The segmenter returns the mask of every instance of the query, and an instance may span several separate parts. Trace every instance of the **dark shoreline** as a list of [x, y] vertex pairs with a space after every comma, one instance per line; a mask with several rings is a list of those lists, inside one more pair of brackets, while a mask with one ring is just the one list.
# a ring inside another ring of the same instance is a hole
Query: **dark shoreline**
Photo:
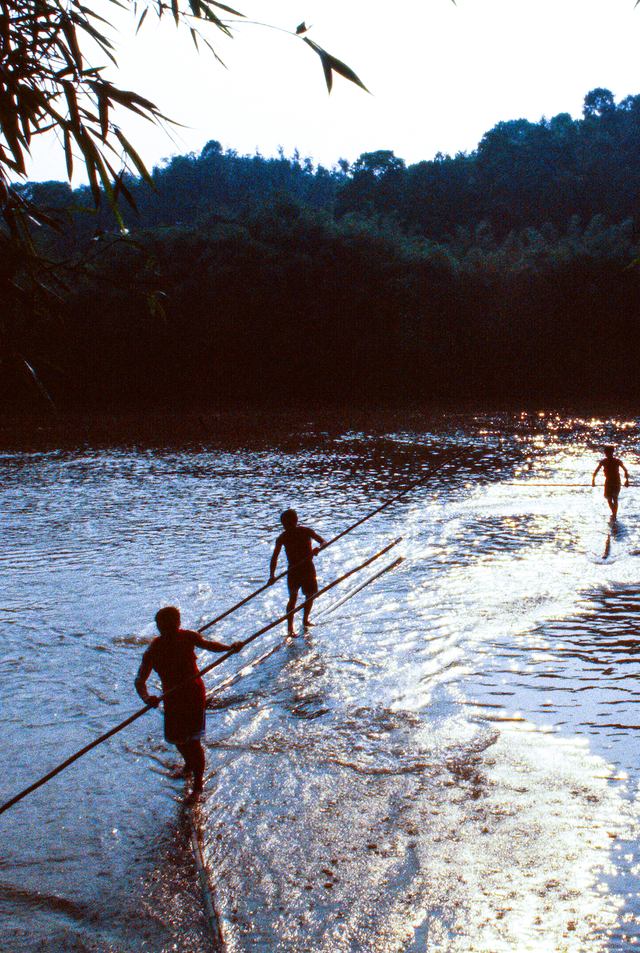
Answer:
[[[130, 448], [165, 449], [191, 447], [201, 448], [246, 445], [254, 446], [273, 445], [275, 439], [283, 449], [297, 447], [313, 434], [315, 442], [319, 430], [333, 434], [342, 433], [347, 422], [352, 426], [378, 430], [383, 421], [392, 426], [402, 411], [376, 408], [305, 406], [285, 409], [254, 404], [244, 404], [236, 407], [172, 410], [162, 409], [136, 410], [125, 408], [106, 411], [64, 411], [56, 415], [49, 411], [20, 413], [0, 412], [0, 452], [36, 452], [77, 451], [85, 449]], [[435, 409], [420, 412], [420, 416], [439, 412]]]
[[[252, 403], [223, 407], [172, 409], [163, 408], [133, 409], [125, 407], [82, 413], [76, 410], [53, 413], [49, 409], [0, 412], [0, 453], [78, 452], [85, 450], [128, 449], [168, 450], [186, 448], [203, 449], [249, 447], [258, 449], [276, 444], [285, 452], [316, 445], [321, 434], [330, 439], [349, 431], [383, 435], [398, 432], [426, 432], [449, 429], [456, 414], [490, 416], [526, 414], [529, 427], [537, 427], [536, 418], [558, 413], [571, 414], [583, 420], [596, 419], [603, 421], [638, 418], [637, 408], [619, 403], [580, 402], [580, 406], [569, 407], [563, 402], [542, 401], [538, 404], [527, 401], [481, 404], [470, 402], [380, 405], [372, 404], [304, 404], [286, 407]], [[625, 441], [623, 429], [618, 438]]]

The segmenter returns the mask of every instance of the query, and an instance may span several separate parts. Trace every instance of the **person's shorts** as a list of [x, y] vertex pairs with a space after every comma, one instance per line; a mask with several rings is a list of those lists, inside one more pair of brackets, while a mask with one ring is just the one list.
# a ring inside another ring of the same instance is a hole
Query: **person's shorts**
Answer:
[[301, 589], [305, 596], [310, 596], [318, 591], [317, 579], [315, 569], [313, 563], [310, 559], [307, 563], [288, 571], [287, 581], [290, 594], [294, 593]]
[[167, 696], [164, 700], [164, 736], [168, 742], [175, 745], [189, 740], [202, 738], [205, 734], [206, 722], [206, 713], [200, 699], [195, 699], [189, 695], [181, 695], [178, 691]]
[[618, 497], [621, 487], [621, 483], [617, 481], [613, 482], [605, 481], [604, 490], [604, 498], [611, 498]]

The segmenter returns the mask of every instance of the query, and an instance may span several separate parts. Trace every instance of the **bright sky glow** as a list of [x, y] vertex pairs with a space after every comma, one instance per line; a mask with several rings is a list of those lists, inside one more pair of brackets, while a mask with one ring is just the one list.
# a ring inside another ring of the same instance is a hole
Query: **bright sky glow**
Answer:
[[[177, 31], [169, 18], [159, 26], [150, 13], [135, 40], [133, 19], [121, 21], [118, 54], [121, 70], [106, 73], [112, 80], [153, 100], [164, 114], [184, 125], [168, 133], [141, 121], [122, 124], [150, 168], [176, 153], [197, 152], [212, 138], [242, 154], [275, 155], [280, 145], [288, 156], [295, 150], [330, 168], [341, 156], [353, 162], [364, 151], [391, 149], [409, 164], [442, 152], [473, 151], [483, 133], [502, 120], [525, 118], [533, 121], [562, 112], [580, 117], [584, 95], [598, 85], [611, 89], [617, 101], [640, 92], [640, 8], [634, 10], [635, 0], [461, 0], [413, 0], [400, 4], [375, 0], [271, 0], [237, 0], [237, 6], [247, 17], [293, 31], [302, 20], [313, 27], [308, 36], [352, 68], [371, 91], [370, 95], [338, 76], [328, 97], [319, 59], [300, 39], [246, 22], [231, 41], [212, 29], [206, 32], [228, 68], [224, 69], [204, 46], [197, 53], [186, 30]], [[35, 147], [31, 177], [37, 180], [66, 178], [62, 148], [52, 139]]]

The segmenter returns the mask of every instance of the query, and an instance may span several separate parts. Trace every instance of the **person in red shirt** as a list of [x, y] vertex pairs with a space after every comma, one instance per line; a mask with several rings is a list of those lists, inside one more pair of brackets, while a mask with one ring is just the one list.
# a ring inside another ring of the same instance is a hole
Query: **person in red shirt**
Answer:
[[174, 606], [162, 608], [154, 617], [160, 635], [154, 639], [144, 653], [135, 682], [136, 692], [146, 704], [158, 707], [160, 700], [157, 695], [148, 695], [146, 683], [153, 669], [161, 678], [164, 708], [164, 732], [166, 740], [177, 747], [186, 762], [178, 777], [193, 775], [193, 794], [202, 792], [205, 756], [201, 741], [205, 731], [206, 713], [206, 692], [204, 683], [199, 675], [195, 647], [217, 652], [238, 651], [243, 642], [236, 642], [229, 645], [203, 639], [199, 633], [180, 629], [180, 611]]
[[288, 636], [294, 636], [293, 611], [296, 605], [299, 591], [301, 588], [307, 603], [303, 611], [303, 626], [310, 626], [309, 617], [313, 602], [312, 596], [319, 590], [312, 557], [319, 552], [319, 548], [312, 548], [311, 540], [315, 540], [322, 546], [326, 545], [324, 539], [313, 530], [308, 527], [298, 525], [298, 517], [295, 510], [289, 509], [282, 513], [280, 519], [285, 531], [277, 538], [270, 565], [270, 577], [268, 581], [270, 585], [274, 583], [278, 558], [281, 550], [284, 545], [289, 567], [287, 578], [290, 599], [287, 604], [288, 622]]
[[625, 487], [629, 487], [629, 477], [628, 472], [621, 460], [613, 456], [614, 450], [614, 446], [604, 446], [605, 457], [599, 463], [592, 477], [592, 486], [595, 486], [595, 479], [598, 472], [602, 467], [605, 476], [604, 493], [612, 513], [612, 518], [615, 520], [617, 516], [618, 504], [618, 497], [621, 486], [620, 468], [625, 473]]

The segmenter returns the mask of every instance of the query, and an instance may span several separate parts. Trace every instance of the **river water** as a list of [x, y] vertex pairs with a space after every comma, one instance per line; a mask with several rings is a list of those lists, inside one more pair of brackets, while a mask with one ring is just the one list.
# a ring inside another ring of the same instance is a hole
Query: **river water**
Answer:
[[[2, 802], [140, 707], [132, 683], [159, 606], [178, 604], [186, 627], [196, 628], [264, 582], [281, 510], [290, 505], [327, 540], [423, 476], [425, 482], [317, 557], [320, 586], [402, 537], [390, 554], [317, 600], [310, 632], [286, 643], [281, 625], [206, 676], [210, 694], [205, 795], [193, 810], [185, 804], [185, 783], [169, 777], [179, 760], [163, 739], [161, 714], [151, 712], [0, 816], [0, 947], [3, 952], [198, 953], [215, 949], [189, 835], [196, 828], [225, 949], [234, 953], [402, 953], [630, 950], [640, 944], [640, 654], [640, 489], [640, 419], [554, 413], [417, 413], [345, 419], [304, 413], [272, 433], [264, 423], [234, 439], [212, 418], [206, 442], [180, 448], [61, 451], [0, 456], [1, 608]], [[613, 442], [632, 474], [613, 525], [601, 490], [586, 487], [605, 442]], [[244, 638], [281, 613], [287, 598], [284, 580], [215, 628], [219, 640]], [[400, 554], [404, 562], [352, 594]]]

